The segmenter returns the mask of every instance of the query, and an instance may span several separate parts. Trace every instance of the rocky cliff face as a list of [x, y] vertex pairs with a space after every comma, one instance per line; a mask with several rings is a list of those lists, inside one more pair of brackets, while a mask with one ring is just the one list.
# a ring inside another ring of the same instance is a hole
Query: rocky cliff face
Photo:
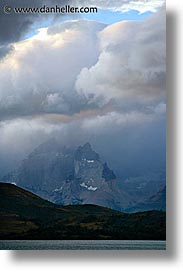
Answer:
[[74, 204], [95, 204], [119, 210], [123, 210], [133, 204], [133, 203], [128, 195], [120, 190], [116, 181], [116, 177], [113, 171], [108, 167], [107, 163], [102, 163], [98, 154], [94, 151], [89, 143], [87, 143], [75, 149], [63, 147], [59, 146], [54, 140], [52, 140], [36, 148], [23, 162], [17, 170], [6, 176], [5, 180], [8, 181], [14, 182], [19, 186], [33, 192], [38, 195], [55, 203], [63, 205]]

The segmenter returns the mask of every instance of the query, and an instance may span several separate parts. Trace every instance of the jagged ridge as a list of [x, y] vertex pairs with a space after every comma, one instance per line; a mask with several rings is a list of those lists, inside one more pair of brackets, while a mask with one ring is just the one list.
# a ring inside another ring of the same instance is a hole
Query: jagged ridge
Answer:
[[118, 210], [123, 210], [133, 204], [132, 199], [124, 192], [118, 186], [114, 172], [108, 167], [107, 163], [102, 164], [99, 154], [93, 150], [90, 143], [87, 143], [75, 149], [71, 148], [62, 147], [53, 139], [37, 147], [22, 163], [18, 169], [6, 176], [4, 180], [14, 182], [19, 186], [24, 188], [42, 197], [60, 205], [79, 204], [94, 204], [103, 206]]

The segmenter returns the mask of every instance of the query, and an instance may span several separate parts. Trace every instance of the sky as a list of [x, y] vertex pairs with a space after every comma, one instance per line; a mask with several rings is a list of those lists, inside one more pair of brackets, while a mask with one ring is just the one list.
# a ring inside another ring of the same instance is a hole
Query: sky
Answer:
[[[38, 145], [54, 136], [64, 145], [77, 146], [89, 141], [93, 147], [118, 175], [122, 177], [139, 176], [152, 171], [159, 171], [165, 168], [165, 153], [166, 93], [165, 89], [166, 75], [166, 49], [165, 36], [166, 30], [164, 1], [160, 0], [117, 0], [113, 1], [103, 0], [83, 0], [82, 6], [97, 6], [99, 10], [97, 15], [68, 16], [35, 14], [17, 15], [13, 13], [8, 15], [0, 11], [0, 136], [0, 176], [12, 169]], [[29, 5], [47, 5], [51, 1], [43, 0], [32, 0]], [[62, 4], [80, 5], [81, 1], [62, 1]], [[24, 0], [16, 0], [16, 6], [23, 6], [28, 2]], [[2, 4], [15, 5], [13, 0], [2, 0]], [[51, 4], [60, 4], [60, 0], [55, 0]]]

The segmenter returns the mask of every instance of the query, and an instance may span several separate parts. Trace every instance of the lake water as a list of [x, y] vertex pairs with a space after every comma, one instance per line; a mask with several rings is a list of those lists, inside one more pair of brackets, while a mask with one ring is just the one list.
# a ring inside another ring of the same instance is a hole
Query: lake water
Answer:
[[76, 240], [72, 241], [64, 240], [40, 240], [32, 241], [28, 240], [18, 241], [19, 240], [14, 241], [10, 240], [6, 241], [2, 240], [4, 241], [0, 241], [0, 250], [166, 250], [166, 241], [139, 241], [130, 240], [132, 241], [114, 240], [84, 240], [80, 241]]

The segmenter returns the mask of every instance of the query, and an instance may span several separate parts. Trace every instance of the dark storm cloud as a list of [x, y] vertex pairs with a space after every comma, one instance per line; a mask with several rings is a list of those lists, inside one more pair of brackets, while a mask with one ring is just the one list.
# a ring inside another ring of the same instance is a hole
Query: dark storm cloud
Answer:
[[[27, 33], [31, 27], [31, 26], [36, 24], [37, 23], [49, 18], [50, 17], [54, 17], [57, 15], [50, 14], [44, 15], [46, 14], [33, 14], [29, 13], [23, 14], [17, 14], [12, 11], [9, 15], [4, 12], [4, 7], [8, 6], [13, 8], [18, 7], [40, 7], [44, 5], [53, 6], [57, 4], [59, 5], [63, 5], [69, 2], [69, 0], [61, 0], [63, 1], [55, 0], [50, 1], [48, 0], [33, 0], [29, 1], [25, 0], [1, 0], [0, 11], [0, 44], [3, 44], [18, 41], [21, 37]], [[59, 16], [61, 16], [60, 13]]]

